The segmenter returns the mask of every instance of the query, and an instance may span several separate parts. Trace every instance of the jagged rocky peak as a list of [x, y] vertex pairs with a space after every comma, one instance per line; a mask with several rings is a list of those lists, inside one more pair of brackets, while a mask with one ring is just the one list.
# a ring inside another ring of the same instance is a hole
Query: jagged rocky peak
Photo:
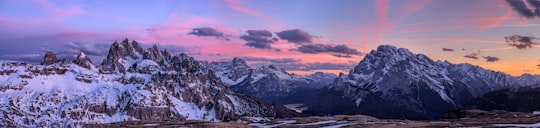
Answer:
[[246, 64], [245, 60], [244, 60], [240, 58], [236, 57], [231, 60], [232, 61], [218, 62], [210, 62], [209, 67], [214, 71], [215, 75], [219, 77], [226, 84], [230, 86], [238, 84], [238, 82], [240, 82], [249, 75], [252, 69], [251, 67]]
[[91, 69], [94, 65], [91, 61], [90, 59], [85, 53], [81, 52], [77, 55], [77, 57], [74, 62], [76, 64], [82, 67], [89, 69]]
[[120, 58], [124, 57], [129, 56], [133, 58], [137, 58], [143, 53], [143, 49], [136, 41], [132, 41], [130, 44], [129, 41], [127, 38], [120, 43], [119, 43], [115, 41], [111, 46], [109, 50], [109, 53], [107, 58], [109, 58], [109, 56], [113, 57]]
[[247, 65], [245, 60], [242, 59], [238, 57], [234, 57], [232, 61], [232, 64], [235, 66], [246, 66]]
[[56, 54], [53, 52], [49, 52], [45, 53], [43, 62], [40, 64], [44, 65], [48, 65], [58, 62], [58, 60]]
[[165, 58], [162, 52], [161, 53], [156, 45], [153, 45], [153, 46], [149, 48], [144, 52], [143, 59], [148, 59], [153, 60], [158, 62], [164, 59]]
[[110, 48], [107, 56], [104, 60], [101, 65], [101, 70], [100, 68], [101, 73], [113, 73], [117, 71], [122, 73], [126, 71], [126, 67], [124, 67], [120, 61], [120, 59], [141, 59], [143, 55], [144, 51], [142, 47], [136, 41], [132, 41], [130, 44], [127, 38], [120, 43], [116, 41], [112, 44]]

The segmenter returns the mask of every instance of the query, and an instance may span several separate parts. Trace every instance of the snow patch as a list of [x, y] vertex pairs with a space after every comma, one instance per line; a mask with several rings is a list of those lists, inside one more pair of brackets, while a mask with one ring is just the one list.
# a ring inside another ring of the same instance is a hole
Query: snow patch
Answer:
[[540, 127], [540, 122], [532, 124], [495, 124], [492, 126], [503, 127]]
[[303, 124], [297, 124], [300, 126], [304, 126], [315, 125], [319, 125], [331, 123], [338, 122], [334, 120], [328, 120], [326, 121], [321, 121], [309, 123]]

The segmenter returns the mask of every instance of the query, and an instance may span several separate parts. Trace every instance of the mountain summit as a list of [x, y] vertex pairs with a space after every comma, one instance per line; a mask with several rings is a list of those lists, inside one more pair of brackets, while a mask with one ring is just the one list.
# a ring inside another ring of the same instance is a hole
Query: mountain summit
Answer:
[[415, 54], [406, 49], [388, 45], [381, 45], [377, 49], [372, 51], [347, 75], [340, 75], [329, 88], [332, 91], [341, 93], [349, 101], [354, 102], [354, 106], [347, 106], [357, 113], [362, 113], [385, 118], [433, 119], [438, 117], [443, 113], [449, 110], [461, 108], [464, 103], [474, 98], [482, 95], [490, 91], [498, 90], [508, 88], [515, 88], [521, 86], [512, 79], [512, 77], [504, 73], [492, 71], [468, 64], [454, 64], [444, 61], [434, 61], [422, 54]]

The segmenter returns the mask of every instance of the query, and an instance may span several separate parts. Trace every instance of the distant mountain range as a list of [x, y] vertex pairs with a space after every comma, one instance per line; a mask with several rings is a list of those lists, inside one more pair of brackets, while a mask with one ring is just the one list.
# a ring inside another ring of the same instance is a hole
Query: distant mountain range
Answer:
[[171, 55], [167, 50], [160, 51], [156, 46], [144, 49], [136, 42], [127, 40], [116, 42], [111, 45], [108, 55], [100, 65], [94, 65], [83, 52], [74, 60], [57, 59], [55, 53], [47, 52], [41, 65], [33, 65], [20, 62], [2, 62], [0, 69], [0, 126], [15, 127], [46, 127], [79, 126], [90, 123], [105, 123], [129, 120], [184, 120], [189, 119], [219, 121], [233, 121], [245, 116], [290, 117], [300, 115], [292, 110], [308, 115], [362, 114], [383, 118], [416, 119], [436, 119], [451, 110], [467, 108], [502, 109], [524, 111], [540, 109], [537, 104], [526, 104], [527, 108], [514, 105], [533, 101], [537, 98], [534, 94], [538, 89], [531, 85], [540, 84], [540, 76], [528, 75], [513, 77], [504, 73], [487, 70], [471, 64], [453, 64], [446, 61], [434, 61], [422, 54], [415, 54], [406, 49], [383, 44], [365, 56], [363, 60], [347, 74], [337, 75], [319, 72], [308, 75], [296, 75], [271, 65], [250, 68], [243, 59], [237, 58], [227, 62], [210, 62], [198, 61], [184, 54]]
[[[446, 61], [434, 61], [422, 54], [415, 54], [406, 49], [387, 45], [383, 45], [372, 51], [348, 74], [340, 74], [338, 78], [332, 80], [335, 76], [321, 73], [305, 76], [292, 75], [283, 70], [270, 65], [256, 68], [249, 67], [243, 60], [236, 58], [229, 62], [216, 62], [210, 64], [216, 75], [224, 81], [234, 90], [261, 98], [268, 101], [276, 101], [283, 104], [289, 104], [303, 110], [305, 114], [312, 115], [355, 114], [365, 114], [383, 118], [430, 119], [436, 119], [449, 110], [466, 108], [465, 104], [475, 98], [480, 97], [489, 92], [504, 89], [511, 89], [539, 83], [540, 77], [527, 74], [519, 77], [513, 77], [504, 73], [487, 70], [471, 64], [453, 64]], [[313, 78], [318, 74], [319, 78]]]
[[267, 65], [254, 68], [247, 65], [245, 61], [239, 58], [235, 58], [231, 61], [227, 62], [213, 62], [208, 65], [214, 73], [218, 77], [227, 85], [234, 90], [269, 101], [282, 101], [289, 98], [293, 94], [297, 93], [300, 91], [319, 89], [323, 88], [332, 83], [332, 82], [337, 76], [334, 74], [318, 72], [305, 76], [297, 75], [289, 73], [272, 65]]

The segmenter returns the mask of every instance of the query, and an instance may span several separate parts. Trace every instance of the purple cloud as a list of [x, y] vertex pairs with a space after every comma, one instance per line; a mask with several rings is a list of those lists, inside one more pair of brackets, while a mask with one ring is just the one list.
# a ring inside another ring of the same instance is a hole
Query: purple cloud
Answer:
[[242, 57], [238, 57], [241, 58], [247, 61], [258, 61], [274, 63], [297, 63], [301, 61], [299, 59], [289, 58], [273, 58], [257, 57], [249, 56], [246, 56]]
[[247, 41], [248, 42], [244, 45], [246, 46], [263, 49], [273, 49], [277, 51], [280, 49], [274, 48], [270, 45], [276, 41], [277, 41], [276, 38], [272, 38], [272, 34], [270, 31], [266, 30], [248, 30], [246, 35], [241, 36], [240, 39]]
[[195, 35], [199, 37], [204, 36], [202, 37], [207, 36], [212, 36], [218, 38], [222, 38], [226, 40], [229, 40], [223, 32], [220, 32], [213, 28], [207, 27], [202, 27], [198, 28], [193, 28], [191, 32], [190, 32], [187, 34], [194, 35]]
[[286, 30], [276, 33], [278, 37], [279, 37], [283, 40], [288, 40], [286, 41], [294, 43], [298, 44], [311, 43], [312, 41], [313, 36], [309, 34], [309, 33], [299, 29], [293, 29], [289, 30]]
[[[540, 1], [536, 0], [506, 0], [507, 3], [517, 12], [522, 16], [529, 19], [532, 19], [536, 17], [540, 18]], [[527, 2], [531, 7], [528, 7], [526, 3]]]
[[302, 45], [297, 49], [299, 52], [306, 53], [314, 54], [319, 53], [329, 52], [345, 54], [350, 55], [359, 55], [362, 53], [357, 50], [349, 47], [345, 45], [331, 45], [312, 43], [314, 44], [308, 44]]

